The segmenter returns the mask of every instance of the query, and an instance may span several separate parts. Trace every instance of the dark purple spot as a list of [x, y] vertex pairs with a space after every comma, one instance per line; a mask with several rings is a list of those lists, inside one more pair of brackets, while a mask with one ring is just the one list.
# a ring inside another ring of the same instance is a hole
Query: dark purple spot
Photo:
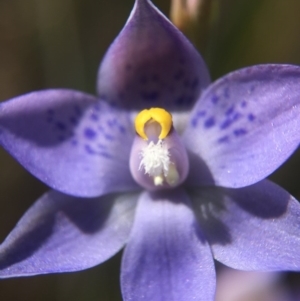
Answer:
[[114, 140], [114, 137], [112, 135], [108, 134], [104, 134], [105, 139], [109, 140], [110, 141]]
[[63, 123], [59, 121], [58, 122], [57, 121], [55, 125], [58, 130], [62, 131], [66, 130], [66, 125]]
[[118, 128], [121, 133], [124, 134], [126, 131], [125, 127], [121, 125], [119, 125]]
[[219, 96], [215, 95], [213, 95], [211, 99], [211, 100], [213, 104], [217, 104], [217, 103], [219, 100]]
[[241, 103], [241, 107], [244, 108], [247, 106], [247, 102], [246, 101], [242, 101]]
[[93, 154], [97, 154], [96, 153], [92, 148], [91, 146], [86, 144], [85, 147], [85, 151], [86, 149], [87, 153], [95, 155]]
[[76, 117], [72, 116], [69, 118], [70, 123], [74, 125], [76, 125], [78, 123], [78, 119]]
[[221, 144], [221, 143], [225, 143], [229, 142], [229, 136], [225, 135], [227, 136], [224, 136], [218, 139], [217, 142]]
[[199, 84], [199, 80], [197, 77], [192, 81], [191, 85], [191, 89], [195, 89]]
[[206, 111], [202, 110], [200, 111], [198, 111], [197, 114], [198, 117], [204, 117], [206, 115]]
[[92, 140], [93, 139], [95, 139], [97, 135], [95, 131], [91, 128], [85, 128], [84, 133], [85, 137]]
[[86, 144], [85, 147], [85, 149], [88, 154], [95, 155], [99, 155], [108, 159], [111, 159], [112, 157], [111, 155], [103, 151], [97, 151], [93, 149], [90, 145]]
[[253, 121], [254, 121], [256, 117], [255, 118], [255, 114], [254, 116], [251, 112], [248, 116], [248, 120], [252, 122]]
[[182, 70], [178, 70], [174, 75], [174, 79], [177, 80], [179, 80], [183, 78], [184, 76], [184, 71]]
[[106, 122], [109, 127], [114, 127], [117, 123], [116, 119], [109, 119], [111, 120], [107, 120], [107, 122]]
[[104, 157], [108, 159], [112, 159], [113, 157], [109, 154], [105, 152], [99, 152], [96, 154], [102, 155], [100, 156]]
[[256, 88], [254, 85], [250, 87], [250, 92], [254, 92], [254, 91]]
[[227, 116], [232, 114], [234, 112], [234, 108], [235, 108], [233, 104], [232, 106], [227, 109], [225, 113], [226, 116], [227, 114]]
[[81, 108], [77, 105], [75, 105], [74, 108], [74, 110], [77, 116], [80, 116], [82, 113]]
[[156, 100], [159, 96], [159, 92], [155, 91], [150, 91], [152, 92], [142, 92], [141, 95], [145, 100], [150, 101]]
[[226, 119], [220, 126], [221, 129], [225, 129], [229, 127], [232, 123], [232, 120], [230, 119]]
[[215, 121], [214, 117], [211, 117], [207, 119], [204, 123], [205, 128], [210, 128], [214, 126], [215, 125]]
[[237, 129], [233, 131], [234, 135], [238, 137], [238, 136], [242, 136], [248, 133], [247, 132], [245, 129], [241, 128], [239, 129]]
[[232, 119], [233, 122], [238, 121], [236, 120], [240, 119], [241, 115], [242, 116], [241, 114], [237, 112], [237, 113], [234, 114], [231, 119]]
[[229, 117], [226, 119], [225, 120], [221, 125], [220, 127], [221, 129], [225, 129], [227, 128], [236, 121], [242, 116], [240, 113], [236, 113], [231, 117]]
[[53, 109], [49, 109], [48, 111], [47, 109], [47, 113], [49, 116], [53, 116], [54, 114], [54, 110]]
[[94, 121], [98, 121], [99, 120], [99, 116], [97, 114], [93, 113], [92, 113], [90, 117], [90, 119]]

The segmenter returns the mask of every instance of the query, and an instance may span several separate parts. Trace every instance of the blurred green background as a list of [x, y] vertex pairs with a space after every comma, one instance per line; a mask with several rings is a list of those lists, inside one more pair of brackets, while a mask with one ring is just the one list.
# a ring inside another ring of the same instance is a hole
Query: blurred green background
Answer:
[[[134, 0], [0, 0], [0, 101], [34, 90], [59, 87], [65, 87], [95, 93], [95, 81], [98, 65], [107, 48], [124, 25], [133, 5]], [[213, 79], [236, 69], [250, 65], [264, 63], [285, 63], [300, 64], [300, 0], [214, 0], [213, 22], [211, 27], [210, 40], [204, 56], [208, 63]], [[26, 301], [30, 300], [59, 301], [63, 300], [84, 301], [100, 300], [105, 301], [121, 300], [118, 278], [121, 254], [101, 266], [83, 272], [68, 274], [4, 280], [0, 281], [0, 300]], [[0, 240], [2, 241], [28, 207], [48, 188], [31, 176], [4, 151], [0, 148]], [[300, 152], [298, 151], [286, 164], [271, 177], [275, 181], [300, 199]], [[157, 0], [153, 2], [168, 16], [171, 1]], [[290, 284], [300, 285], [300, 277], [296, 274], [288, 274], [287, 278]]]

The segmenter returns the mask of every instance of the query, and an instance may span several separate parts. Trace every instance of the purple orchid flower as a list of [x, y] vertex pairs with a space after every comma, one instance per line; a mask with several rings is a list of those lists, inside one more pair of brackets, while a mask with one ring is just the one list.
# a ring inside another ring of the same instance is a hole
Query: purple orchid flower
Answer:
[[[0, 104], [0, 142], [27, 170], [54, 189], [41, 197], [25, 214], [0, 247], [0, 278], [76, 271], [95, 266], [110, 258], [125, 246], [121, 271], [122, 294], [125, 300], [213, 300], [216, 282], [213, 258], [233, 268], [253, 271], [300, 270], [300, 205], [290, 194], [265, 178], [283, 163], [298, 146], [300, 139], [300, 67], [288, 65], [261, 65], [238, 70], [210, 84], [209, 74], [202, 58], [180, 32], [147, 0], [136, 0], [135, 6], [124, 28], [109, 49], [99, 69], [96, 97], [72, 90], [49, 90], [30, 93]], [[140, 110], [161, 107], [164, 118], [149, 111], [136, 120], [136, 129], [140, 128], [146, 139], [135, 133], [134, 119]]]

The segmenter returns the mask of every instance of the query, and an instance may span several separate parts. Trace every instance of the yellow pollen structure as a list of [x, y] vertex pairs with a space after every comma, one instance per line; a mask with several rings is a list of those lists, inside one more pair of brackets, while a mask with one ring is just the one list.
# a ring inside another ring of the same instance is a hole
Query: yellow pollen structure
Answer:
[[156, 121], [161, 127], [161, 132], [158, 138], [161, 140], [167, 137], [171, 129], [172, 125], [172, 115], [168, 112], [165, 110], [161, 108], [152, 108], [148, 109], [145, 109], [138, 113], [135, 120], [135, 127], [136, 131], [140, 137], [141, 137], [145, 140], [149, 140], [144, 130], [145, 125], [147, 122]]

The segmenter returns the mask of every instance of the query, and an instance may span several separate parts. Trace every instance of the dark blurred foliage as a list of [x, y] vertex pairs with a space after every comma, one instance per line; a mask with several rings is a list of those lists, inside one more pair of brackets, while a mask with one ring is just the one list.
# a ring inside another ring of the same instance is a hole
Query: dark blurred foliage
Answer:
[[[124, 24], [133, 5], [134, 0], [0, 0], [0, 101], [34, 90], [58, 87], [65, 87], [94, 93], [96, 73], [99, 63], [107, 48]], [[263, 63], [285, 63], [300, 64], [300, 0], [214, 0], [213, 19], [208, 47], [204, 54], [214, 79], [226, 73], [245, 66]], [[85, 301], [101, 300], [106, 301], [120, 300], [119, 279], [120, 255], [100, 266], [90, 270], [70, 274], [41, 276], [0, 281], [0, 300], [26, 301], [31, 300], [58, 301], [62, 300]], [[4, 238], [25, 211], [47, 188], [29, 174], [4, 151], [0, 148], [0, 240]], [[283, 186], [294, 195], [300, 198], [300, 155], [299, 150], [288, 162], [271, 177], [276, 182]], [[300, 278], [297, 273], [286, 275], [287, 283], [292, 287], [300, 286]], [[168, 15], [170, 0], [155, 0], [155, 4]]]

